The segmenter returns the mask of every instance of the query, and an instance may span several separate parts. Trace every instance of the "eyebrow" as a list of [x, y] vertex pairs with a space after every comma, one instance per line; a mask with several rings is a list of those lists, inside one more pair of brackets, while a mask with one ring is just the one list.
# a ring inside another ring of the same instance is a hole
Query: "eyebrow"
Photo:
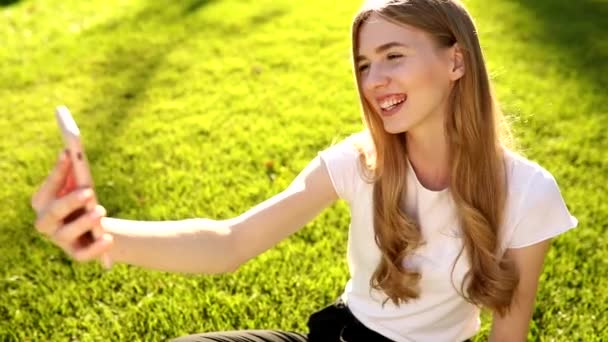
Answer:
[[[408, 45], [402, 43], [396, 42], [391, 42], [378, 46], [375, 50], [376, 54], [379, 54], [391, 48], [395, 47], [399, 47], [410, 48]], [[358, 55], [356, 58], [357, 63], [358, 62], [363, 59], [366, 59], [366, 57], [362, 55]]]

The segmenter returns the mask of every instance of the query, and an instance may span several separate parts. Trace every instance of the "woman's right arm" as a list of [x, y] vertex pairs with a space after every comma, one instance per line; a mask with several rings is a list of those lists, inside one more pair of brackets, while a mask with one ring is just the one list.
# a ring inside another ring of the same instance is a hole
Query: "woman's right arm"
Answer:
[[235, 218], [226, 220], [192, 219], [177, 221], [163, 221], [157, 222], [120, 220], [106, 217], [102, 221], [103, 228], [114, 237], [114, 245], [110, 251], [111, 258], [117, 261], [159, 270], [206, 274], [230, 272], [236, 270], [245, 262], [269, 249], [295, 232], [317, 216], [320, 212], [338, 198], [326, 169], [317, 157], [300, 173], [287, 189], [252, 208]]
[[[231, 272], [250, 259], [260, 254], [295, 232], [317, 216], [322, 210], [338, 199], [327, 170], [320, 159], [316, 156], [296, 178], [287, 189], [254, 207], [235, 218], [226, 220], [190, 219], [175, 221], [135, 221], [101, 217], [81, 218], [64, 227], [60, 222], [67, 214], [82, 206], [84, 202], [76, 200], [78, 192], [71, 189], [71, 194], [57, 199], [49, 193], [59, 192], [65, 176], [60, 173], [69, 173], [69, 168], [58, 166], [32, 199], [32, 204], [38, 215], [36, 226], [40, 231], [50, 236], [52, 240], [69, 254], [81, 261], [96, 259], [104, 252], [108, 252], [112, 260], [157, 270], [192, 273], [218, 273]], [[102, 226], [106, 233], [101, 240], [82, 247], [76, 239], [92, 227]]]

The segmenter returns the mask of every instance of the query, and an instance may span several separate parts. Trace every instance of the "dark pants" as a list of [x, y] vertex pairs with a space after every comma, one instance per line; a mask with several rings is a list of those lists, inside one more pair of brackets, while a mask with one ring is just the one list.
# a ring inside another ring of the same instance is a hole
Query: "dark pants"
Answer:
[[191, 335], [178, 338], [171, 342], [253, 342], [306, 342], [307, 340], [305, 335], [293, 332], [287, 332], [275, 330], [242, 330], [238, 331], [233, 331], [215, 332]]
[[308, 323], [309, 332], [307, 336], [300, 333], [275, 330], [247, 330], [205, 333], [186, 336], [177, 339], [172, 342], [335, 342], [391, 342], [393, 341], [376, 332], [367, 328], [353, 316], [353, 315], [340, 298], [336, 302], [312, 314], [309, 318]]

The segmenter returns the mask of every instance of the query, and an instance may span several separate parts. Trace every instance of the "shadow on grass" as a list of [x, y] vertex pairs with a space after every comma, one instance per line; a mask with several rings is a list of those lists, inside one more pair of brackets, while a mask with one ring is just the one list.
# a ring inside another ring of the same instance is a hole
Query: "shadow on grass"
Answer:
[[608, 42], [607, 38], [608, 30], [608, 6], [604, 0], [580, 0], [576, 1], [566, 0], [513, 0], [529, 10], [543, 28], [539, 35], [533, 37], [539, 40], [536, 44], [540, 46], [547, 45], [554, 47], [565, 56], [563, 68], [564, 72], [576, 72], [584, 79], [590, 82], [596, 92], [604, 92], [608, 87]]
[[194, 14], [192, 13], [196, 12], [202, 7], [209, 4], [210, 3], [216, 1], [214, 0], [191, 0], [190, 3], [185, 6], [184, 7], [183, 13], [187, 15]]
[[[213, 0], [186, 2], [151, 2], [143, 10], [127, 18], [118, 18], [112, 21], [83, 32], [79, 38], [84, 41], [88, 39], [97, 43], [101, 41], [113, 46], [109, 52], [103, 53], [103, 62], [97, 64], [95, 74], [101, 75], [99, 85], [88, 98], [92, 99], [87, 107], [82, 109], [82, 115], [95, 118], [97, 124], [94, 139], [87, 147], [89, 159], [94, 162], [110, 152], [122, 148], [114, 144], [114, 137], [125, 134], [123, 127], [129, 116], [141, 102], [146, 101], [145, 93], [152, 79], [165, 64], [166, 58], [175, 49], [185, 45], [188, 41], [202, 37], [206, 39], [233, 37], [237, 35], [241, 38], [254, 32], [264, 24], [284, 14], [285, 10], [266, 8], [244, 21], [236, 24], [230, 20], [214, 19], [204, 19], [193, 15], [195, 11], [201, 11], [205, 5], [211, 4]], [[101, 183], [97, 190], [101, 193], [107, 191], [105, 198], [112, 198], [111, 193], [127, 194], [132, 192], [131, 186], [125, 181], [135, 173], [135, 163], [130, 163], [115, 172], [125, 176], [124, 181], [114, 182], [111, 189], [105, 189]], [[107, 209], [115, 214], [122, 208], [138, 206], [133, 196], [121, 196], [122, 199], [131, 198], [130, 202], [114, 203], [106, 203]], [[188, 66], [180, 66], [176, 73], [186, 73]], [[160, 32], [158, 27], [163, 27], [166, 32]]]
[[6, 7], [17, 3], [21, 1], [22, 0], [0, 0], [0, 7]]

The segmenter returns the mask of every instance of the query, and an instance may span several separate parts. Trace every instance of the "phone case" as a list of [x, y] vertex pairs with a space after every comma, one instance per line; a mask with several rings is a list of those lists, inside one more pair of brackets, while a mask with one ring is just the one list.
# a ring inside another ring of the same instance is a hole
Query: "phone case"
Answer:
[[[65, 146], [68, 150], [72, 163], [75, 183], [78, 188], [87, 187], [94, 188], [93, 180], [83, 146], [79, 129], [68, 108], [64, 106], [58, 106], [55, 112], [57, 121], [61, 131]], [[91, 243], [103, 234], [101, 230], [93, 229], [80, 237], [82, 243], [85, 244]], [[79, 217], [87, 211], [84, 207], [75, 211], [66, 217], [63, 223], [68, 223]], [[110, 262], [108, 256], [104, 255], [102, 258], [105, 266], [109, 268]], [[97, 204], [97, 199], [93, 198], [95, 205]]]

